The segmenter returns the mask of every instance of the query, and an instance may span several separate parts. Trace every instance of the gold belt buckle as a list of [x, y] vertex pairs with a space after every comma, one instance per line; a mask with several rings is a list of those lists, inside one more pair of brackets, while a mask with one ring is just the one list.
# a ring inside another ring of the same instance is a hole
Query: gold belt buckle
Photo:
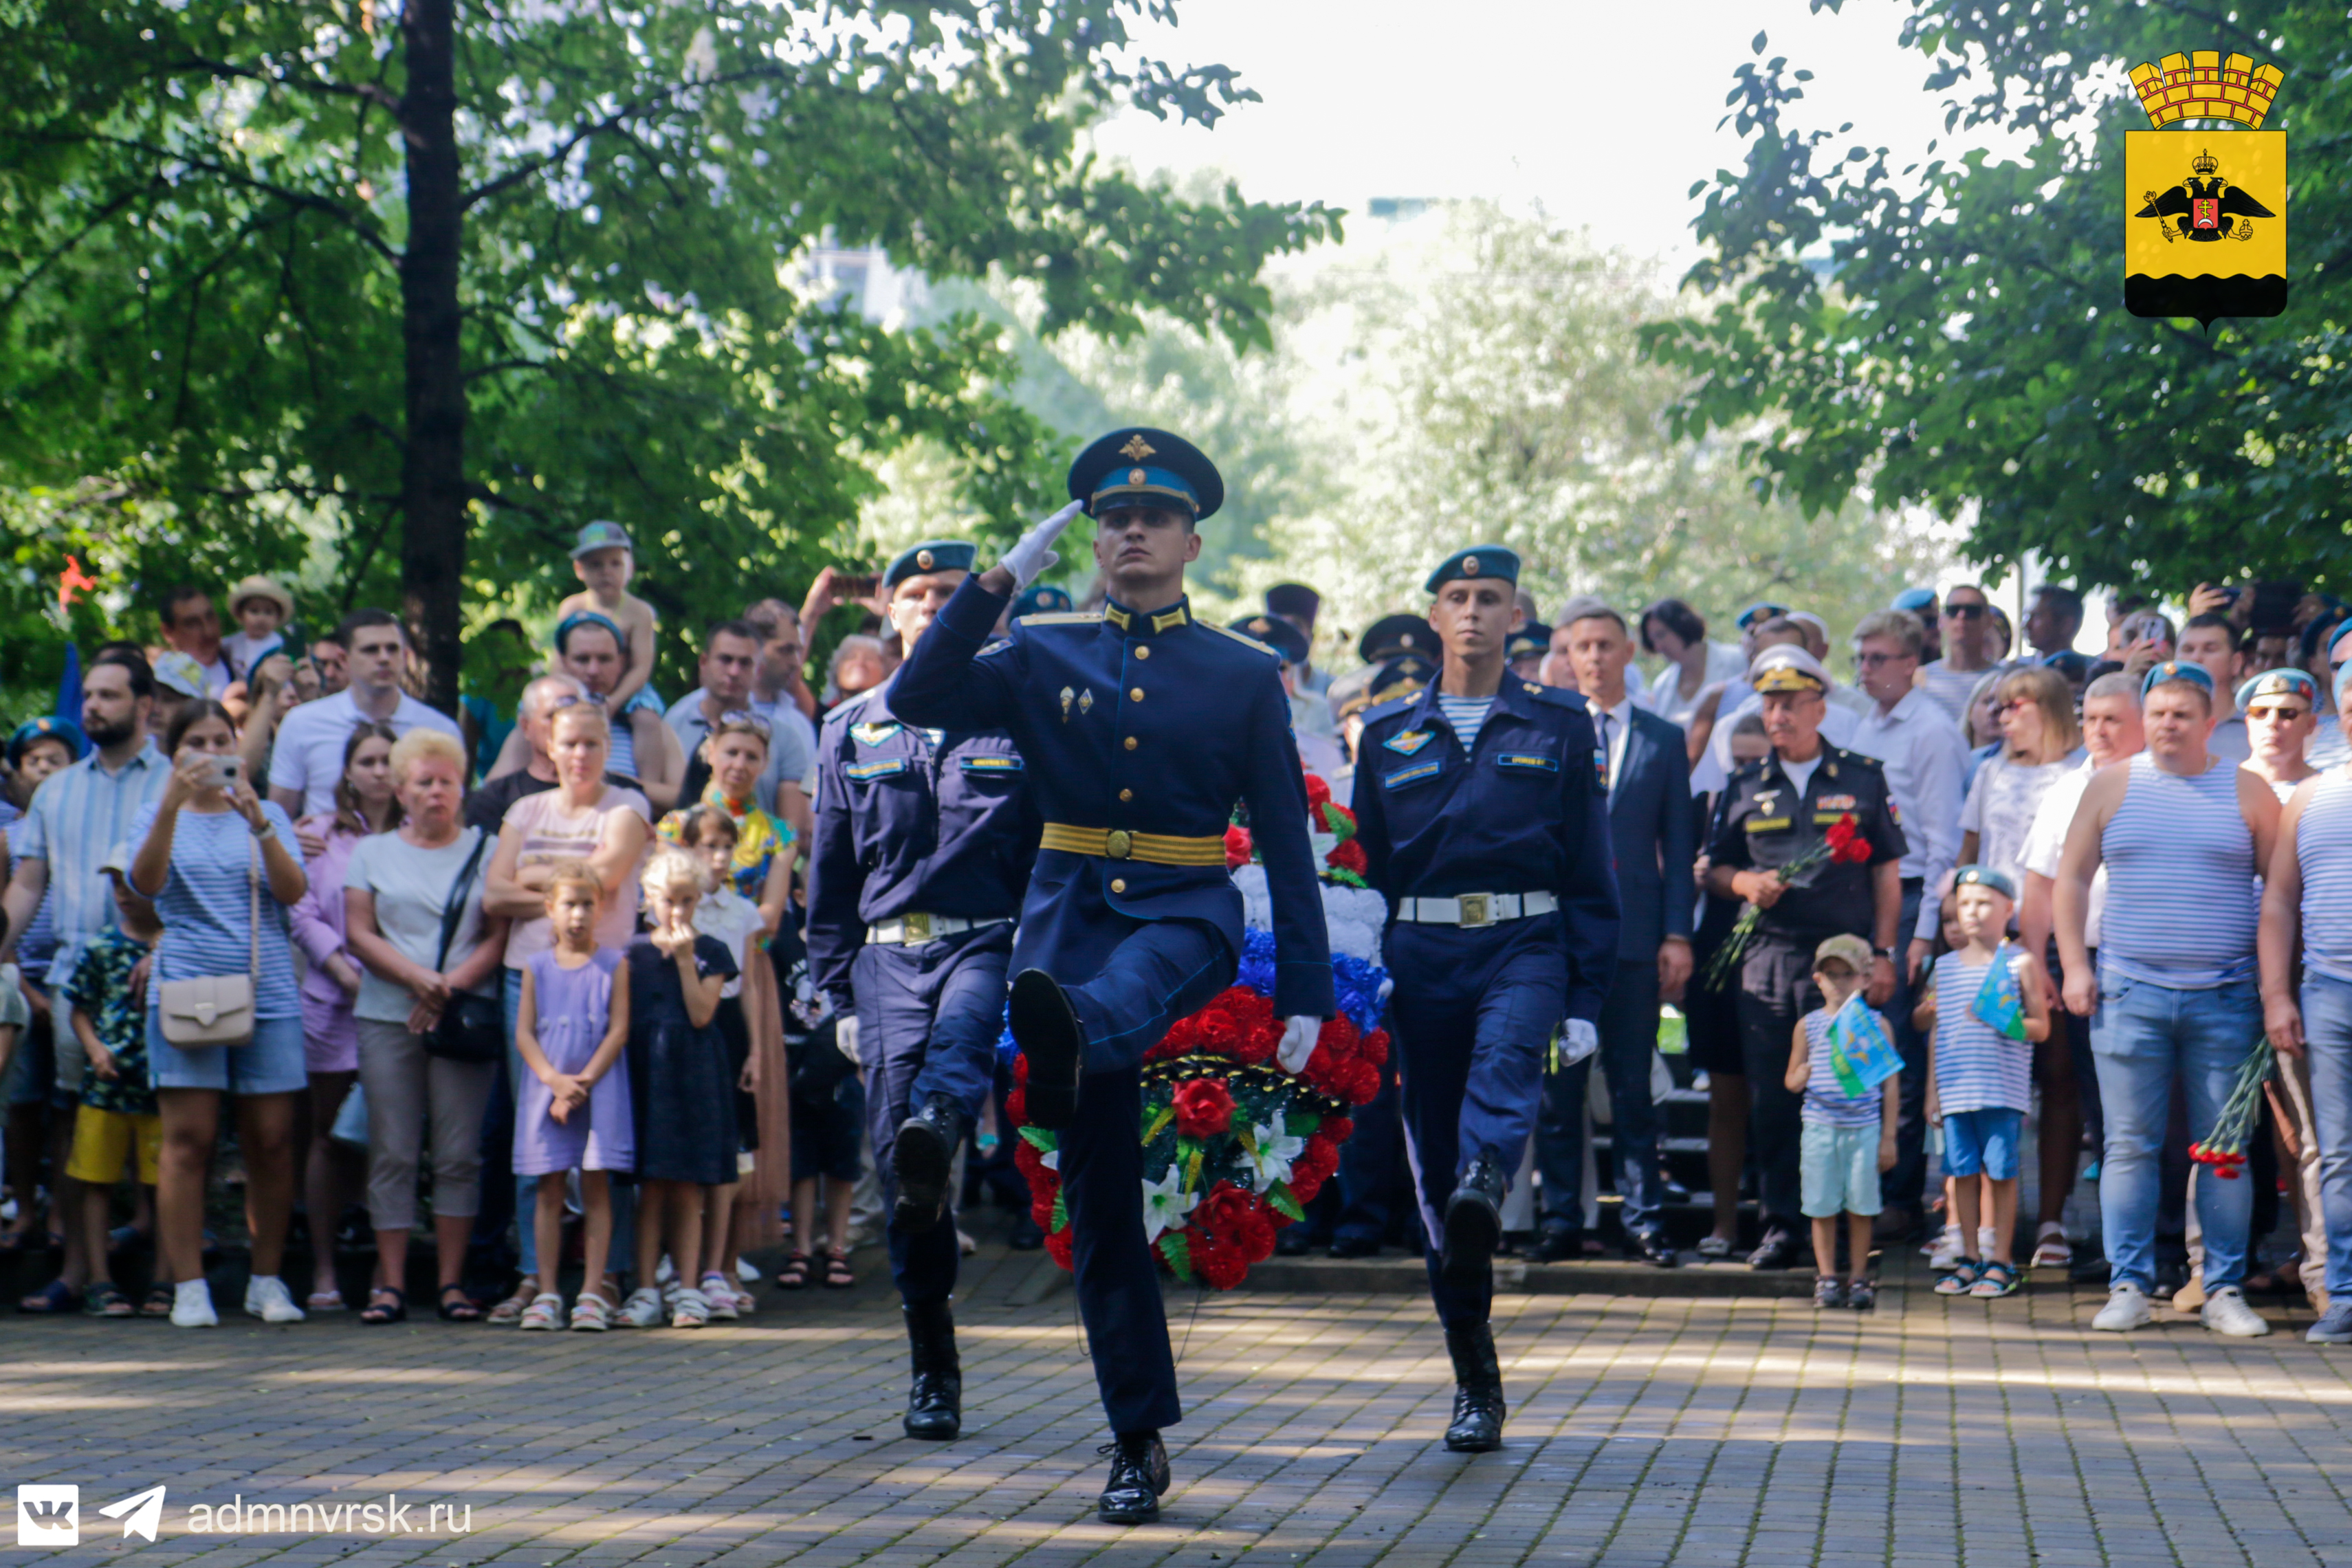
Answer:
[[1464, 928], [1486, 927], [1494, 924], [1489, 895], [1485, 894], [1460, 894], [1457, 901], [1460, 914], [1460, 925]]
[[907, 944], [930, 941], [932, 935], [932, 917], [927, 913], [912, 913], [903, 916], [903, 936]]
[[1106, 834], [1105, 852], [1108, 858], [1121, 860], [1129, 858], [1131, 852], [1132, 838], [1129, 831], [1112, 830]]

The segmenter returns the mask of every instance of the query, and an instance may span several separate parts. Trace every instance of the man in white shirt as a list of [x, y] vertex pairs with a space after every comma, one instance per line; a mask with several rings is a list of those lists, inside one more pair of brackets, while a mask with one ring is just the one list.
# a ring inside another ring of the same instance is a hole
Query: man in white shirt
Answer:
[[1990, 601], [1980, 588], [1973, 584], [1961, 584], [1948, 591], [1945, 596], [1940, 626], [1944, 657], [1922, 667], [1920, 682], [1956, 725], [1965, 724], [1968, 699], [1974, 687], [1994, 665], [1989, 648], [1991, 633]]
[[418, 727], [440, 729], [463, 743], [460, 728], [454, 719], [406, 694], [398, 684], [407, 657], [406, 637], [398, 618], [381, 609], [361, 609], [345, 617], [333, 640], [347, 652], [347, 685], [341, 692], [297, 706], [281, 722], [274, 743], [268, 782], [269, 799], [294, 818], [331, 810], [334, 790], [344, 771], [344, 752], [352, 730], [364, 721], [384, 723], [399, 737]]
[[[1853, 640], [1861, 688], [1873, 706], [1857, 726], [1850, 747], [1881, 760], [1893, 801], [1900, 811], [1907, 849], [1899, 864], [1902, 908], [1898, 931], [1914, 931], [1920, 919], [1924, 891], [1954, 868], [1960, 846], [1967, 747], [1959, 730], [1926, 690], [1914, 685], [1925, 637], [1920, 620], [1905, 611], [1887, 609], [1866, 617], [1856, 626]], [[1896, 993], [1887, 1011], [1904, 1058], [1895, 1166], [1882, 1177], [1883, 1236], [1907, 1235], [1916, 1221], [1926, 1185], [1925, 1094], [1927, 1044], [1909, 1020], [1927, 948], [1926, 941], [1913, 940], [1906, 963], [1899, 965]]]

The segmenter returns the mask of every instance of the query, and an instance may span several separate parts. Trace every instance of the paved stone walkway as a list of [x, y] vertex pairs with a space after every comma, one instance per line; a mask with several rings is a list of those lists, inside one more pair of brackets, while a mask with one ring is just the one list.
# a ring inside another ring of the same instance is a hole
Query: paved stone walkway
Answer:
[[[833, 1564], [2352, 1564], [2352, 1353], [2318, 1351], [2296, 1333], [2227, 1343], [2179, 1318], [2129, 1338], [2085, 1333], [2095, 1294], [2049, 1283], [2003, 1304], [1951, 1303], [1899, 1281], [1866, 1318], [1781, 1300], [1503, 1297], [1497, 1317], [1514, 1414], [1505, 1452], [1465, 1458], [1441, 1449], [1451, 1381], [1424, 1303], [1406, 1297], [1236, 1295], [1174, 1305], [1191, 1419], [1171, 1436], [1178, 1487], [1159, 1526], [1123, 1531], [1093, 1521], [1101, 1435], [1066, 1291], [1040, 1294], [1039, 1259], [980, 1261], [962, 1307], [969, 1435], [943, 1447], [900, 1438], [901, 1338], [876, 1269], [851, 1294], [764, 1295], [756, 1317], [706, 1331], [539, 1336], [425, 1322], [367, 1330], [346, 1318], [273, 1330], [239, 1317], [202, 1334], [153, 1323], [7, 1321], [0, 1386], [5, 1479], [82, 1487], [83, 1544], [52, 1552], [9, 1548], [9, 1562], [173, 1563]], [[395, 1493], [410, 1534], [354, 1511], [330, 1531], [196, 1532], [193, 1505], [380, 1506]], [[126, 1540], [98, 1506], [161, 1481], [169, 1487], [159, 1541]], [[471, 1533], [450, 1533], [435, 1507], [470, 1508]]]

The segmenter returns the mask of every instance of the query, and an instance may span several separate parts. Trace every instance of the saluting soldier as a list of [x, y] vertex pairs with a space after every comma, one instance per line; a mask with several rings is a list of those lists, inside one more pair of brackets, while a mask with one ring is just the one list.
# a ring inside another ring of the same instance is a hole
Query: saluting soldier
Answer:
[[[893, 678], [831, 711], [822, 731], [805, 930], [811, 976], [843, 1016], [838, 1026], [866, 1071], [870, 1137], [891, 1210], [887, 1231], [892, 1274], [903, 1299], [913, 1370], [904, 1429], [912, 1437], [948, 1439], [961, 1431], [961, 1378], [950, 1303], [960, 1257], [954, 1226], [940, 1222], [953, 1156], [992, 1085], [1013, 931], [1034, 858], [1038, 827], [1021, 755], [1003, 727], [917, 727], [893, 710]], [[900, 553], [883, 576], [887, 615], [911, 649], [971, 570], [976, 549], [968, 541], [931, 540]]]
[[[1307, 796], [1275, 653], [1251, 638], [1194, 619], [1184, 593], [1184, 568], [1201, 549], [1195, 525], [1222, 503], [1222, 481], [1205, 455], [1166, 431], [1128, 428], [1095, 442], [1070, 468], [1071, 505], [1030, 530], [996, 568], [963, 582], [898, 674], [890, 702], [908, 722], [1003, 726], [1020, 747], [1044, 820], [1040, 852], [1014, 942], [1009, 1023], [1026, 1058], [1029, 1120], [1060, 1133], [1058, 1167], [1074, 1231], [1076, 1292], [1115, 1444], [1098, 1514], [1113, 1523], [1152, 1520], [1170, 1478], [1160, 1431], [1181, 1417], [1157, 1270], [1142, 1226], [1139, 1061], [1173, 1023], [1233, 983], [1244, 941], [1244, 905], [1226, 869], [1223, 837], [1236, 801], [1245, 801], [1271, 894], [1276, 956], [1276, 1011], [1286, 1019], [1282, 1061], [1302, 1065], [1334, 1004], [1333, 976], [1308, 832]], [[1007, 600], [1054, 562], [1053, 541], [1082, 509], [1097, 519], [1094, 551], [1109, 595], [1101, 612], [1033, 615], [1014, 621], [1009, 643], [982, 647]]]
[[[1822, 1003], [1810, 973], [1819, 943], [1841, 933], [1865, 937], [1874, 953], [1864, 991], [1871, 1006], [1883, 1006], [1895, 988], [1893, 950], [1902, 902], [1899, 863], [1906, 844], [1880, 761], [1829, 744], [1820, 735], [1831, 678], [1803, 648], [1780, 646], [1758, 654], [1747, 681], [1760, 695], [1769, 754], [1735, 772], [1724, 792], [1710, 835], [1707, 891], [1745, 900], [1759, 911], [1759, 925], [1741, 965], [1736, 1007], [1751, 1102], [1749, 1146], [1761, 1176], [1762, 1238], [1748, 1261], [1760, 1270], [1798, 1263], [1808, 1223], [1801, 1216], [1799, 1155], [1801, 1096], [1783, 1087], [1790, 1040], [1797, 1019]], [[1830, 829], [1849, 814], [1868, 851], [1866, 861], [1826, 860], [1785, 883], [1780, 871], [1822, 847]]]
[[1429, 1238], [1429, 1281], [1458, 1384], [1445, 1444], [1459, 1452], [1499, 1448], [1506, 1404], [1489, 1319], [1503, 1201], [1537, 1121], [1547, 1047], [1561, 1026], [1590, 1046], [1616, 963], [1618, 898], [1593, 727], [1582, 699], [1507, 674], [1507, 637], [1523, 619], [1515, 596], [1519, 558], [1503, 547], [1481, 546], [1449, 556], [1426, 580], [1443, 664], [1434, 683], [1367, 713], [1352, 798], [1370, 881], [1391, 905], [1384, 953], [1394, 985], [1389, 1015], [1399, 1054], [1404, 1129]]

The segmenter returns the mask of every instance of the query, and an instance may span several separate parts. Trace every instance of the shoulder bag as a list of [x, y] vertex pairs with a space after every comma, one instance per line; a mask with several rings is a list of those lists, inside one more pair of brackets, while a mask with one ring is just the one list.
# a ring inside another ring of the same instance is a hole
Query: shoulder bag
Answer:
[[244, 974], [202, 977], [161, 983], [158, 1000], [162, 1036], [167, 1043], [181, 1049], [244, 1046], [253, 1040], [258, 964], [258, 925], [259, 841], [249, 839], [247, 869], [249, 942], [248, 969]]
[[[452, 1061], [480, 1064], [501, 1061], [507, 1045], [502, 1005], [497, 999], [465, 991], [454, 992], [431, 1031], [424, 1038], [427, 1055]], [[436, 971], [443, 972], [465, 905], [465, 898], [492, 835], [478, 831], [478, 841], [454, 883], [443, 914]]]

